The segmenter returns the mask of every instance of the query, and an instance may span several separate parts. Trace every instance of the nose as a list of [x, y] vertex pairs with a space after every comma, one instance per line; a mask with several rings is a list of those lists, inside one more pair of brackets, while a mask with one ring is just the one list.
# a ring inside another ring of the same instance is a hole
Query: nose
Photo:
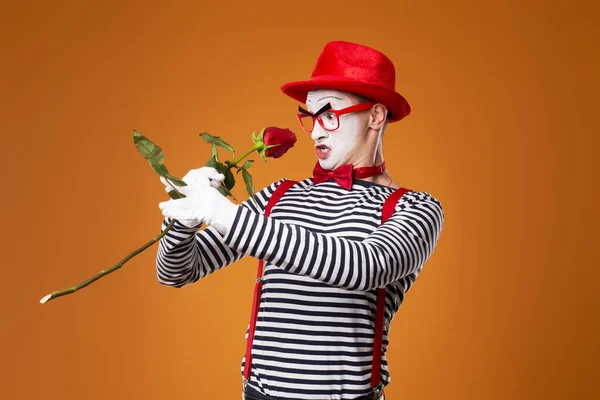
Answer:
[[315, 125], [312, 132], [311, 133], [311, 138], [316, 142], [323, 139], [327, 138], [329, 134], [328, 133], [320, 124], [315, 121]]

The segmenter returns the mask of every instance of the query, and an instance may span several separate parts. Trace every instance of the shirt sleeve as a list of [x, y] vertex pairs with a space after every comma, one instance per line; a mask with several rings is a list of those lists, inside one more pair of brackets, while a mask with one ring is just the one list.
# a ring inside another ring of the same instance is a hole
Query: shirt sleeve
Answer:
[[328, 284], [350, 290], [365, 291], [386, 286], [392, 282], [412, 274], [416, 276], [432, 253], [441, 233], [444, 217], [441, 203], [427, 192], [418, 192], [415, 201], [397, 203], [392, 217], [378, 227], [367, 237], [360, 241], [313, 232], [297, 225], [283, 223], [271, 217], [266, 217], [246, 208], [238, 208], [232, 228], [224, 238], [224, 243], [237, 251], [262, 259], [291, 273], [305, 275]]
[[[160, 239], [156, 259], [156, 271], [158, 281], [164, 285], [181, 288], [231, 264], [241, 258], [244, 254], [230, 247], [225, 243], [221, 234], [216, 230], [209, 226], [199, 231], [201, 225], [191, 228], [187, 227], [176, 221], [172, 228]], [[284, 179], [282, 179], [266, 187], [247, 200], [242, 203], [240, 209], [244, 209], [256, 215], [262, 215], [270, 196]], [[171, 221], [170, 217], [162, 221], [161, 232], [163, 232]]]

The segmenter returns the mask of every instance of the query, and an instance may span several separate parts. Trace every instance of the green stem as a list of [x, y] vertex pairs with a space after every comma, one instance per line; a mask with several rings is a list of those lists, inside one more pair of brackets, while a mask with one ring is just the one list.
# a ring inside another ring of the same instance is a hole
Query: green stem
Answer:
[[[243, 169], [236, 165], [249, 155], [255, 151], [259, 151], [263, 149], [266, 145], [262, 142], [258, 142], [260, 143], [255, 144], [251, 149], [244, 153], [239, 157], [235, 159], [230, 163], [229, 163], [227, 167], [227, 171], [229, 171], [234, 167], [238, 169], [238, 170]], [[237, 201], [237, 200], [230, 191], [230, 188], [227, 188], [224, 184], [222, 187], [226, 189], [225, 195], [231, 195], [234, 200]]]
[[43, 304], [50, 300], [75, 292], [85, 287], [104, 276], [120, 268], [129, 260], [157, 242], [172, 228], [176, 220], [172, 220], [166, 228], [157, 236], [149, 241], [141, 247], [131, 252], [115, 265], [108, 269], [100, 271], [94, 276], [76, 285], [66, 289], [58, 291], [55, 291], [41, 299], [39, 303]]
[[182, 193], [178, 191], [175, 184], [167, 177], [165, 177], [165, 178], [169, 184], [170, 182], [172, 189], [182, 198], [186, 196], [182, 194]]
[[241, 156], [234, 160], [232, 162], [233, 165], [237, 166], [237, 164], [250, 154], [255, 151], [260, 150], [265, 146], [264, 143], [261, 142], [254, 145], [254, 147], [248, 151], [242, 154]]
[[[73, 293], [85, 287], [104, 276], [109, 274], [122, 267], [125, 263], [151, 246], [162, 238], [173, 226], [176, 220], [172, 220], [166, 228], [157, 236], [146, 243], [141, 247], [131, 252], [116, 264], [108, 269], [99, 271], [96, 275], [72, 287], [58, 291], [55, 291], [41, 299], [39, 303], [43, 304], [53, 299], [69, 294]], [[256, 144], [249, 150], [234, 160], [229, 168], [235, 167], [239, 169], [237, 165], [240, 162], [250, 154], [254, 152], [263, 150], [266, 146], [262, 141]], [[170, 183], [176, 193], [182, 197], [186, 196], [179, 192], [171, 180], [167, 177], [164, 178]]]

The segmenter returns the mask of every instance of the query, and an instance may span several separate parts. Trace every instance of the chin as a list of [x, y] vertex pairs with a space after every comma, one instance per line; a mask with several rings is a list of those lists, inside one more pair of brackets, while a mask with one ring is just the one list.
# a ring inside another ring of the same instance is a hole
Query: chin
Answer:
[[325, 159], [318, 159], [318, 161], [321, 167], [326, 170], [332, 170], [336, 168], [335, 161], [329, 157]]

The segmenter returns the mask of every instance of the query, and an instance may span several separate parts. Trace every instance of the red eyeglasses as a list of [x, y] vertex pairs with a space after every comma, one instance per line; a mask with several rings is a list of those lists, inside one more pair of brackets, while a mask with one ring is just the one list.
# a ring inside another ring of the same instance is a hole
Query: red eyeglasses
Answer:
[[313, 131], [315, 123], [315, 119], [318, 121], [322, 128], [328, 131], [334, 131], [338, 129], [340, 124], [338, 118], [342, 115], [355, 112], [366, 111], [376, 104], [376, 102], [367, 102], [348, 107], [340, 110], [332, 110], [329, 103], [323, 107], [314, 114], [304, 109], [299, 106], [297, 117], [304, 131], [309, 133]]

